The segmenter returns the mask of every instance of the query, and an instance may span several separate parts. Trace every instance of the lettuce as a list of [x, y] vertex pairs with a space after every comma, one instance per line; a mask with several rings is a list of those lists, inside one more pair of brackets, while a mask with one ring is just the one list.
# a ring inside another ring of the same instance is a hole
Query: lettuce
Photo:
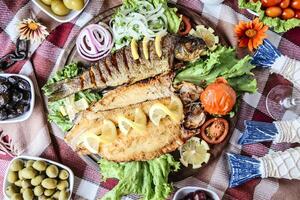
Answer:
[[262, 22], [270, 27], [273, 27], [274, 31], [279, 33], [288, 31], [289, 30], [296, 27], [300, 26], [300, 20], [295, 18], [287, 20], [283, 20], [278, 17], [274, 18], [269, 17], [265, 15], [265, 13], [261, 8], [261, 1], [253, 2], [246, 0], [238, 0], [239, 7], [243, 9], [249, 9], [257, 13], [258, 13], [259, 17]]
[[[69, 119], [68, 115], [64, 116], [61, 112], [61, 107], [65, 107], [65, 99], [62, 99], [57, 101], [48, 103], [48, 108], [49, 112], [48, 117], [49, 122], [54, 122], [61, 130], [65, 132], [72, 128], [73, 124], [71, 120]], [[75, 63], [71, 63], [55, 73], [52, 78], [48, 80], [48, 81], [42, 89], [45, 95], [48, 95], [47, 85], [63, 80], [68, 79], [70, 79], [82, 73], [82, 68], [77, 65], [79, 64]], [[79, 100], [83, 98], [90, 104], [97, 101], [101, 98], [101, 94], [99, 93], [93, 92], [90, 90], [84, 90], [86, 91], [81, 91], [75, 94], [75, 101]]]
[[235, 49], [231, 48], [223, 47], [219, 47], [216, 51], [209, 54], [207, 59], [204, 60], [200, 59], [193, 63], [188, 64], [187, 68], [177, 74], [174, 81], [175, 84], [183, 81], [187, 81], [204, 87], [208, 84], [213, 82], [219, 77], [224, 77], [229, 83], [235, 91], [240, 92], [248, 92], [252, 93], [256, 91], [257, 85], [256, 81], [251, 71], [255, 66], [250, 64], [251, 58], [249, 55], [240, 60], [236, 58], [235, 53]]
[[99, 160], [99, 164], [102, 176], [105, 181], [108, 178], [114, 178], [119, 179], [118, 185], [112, 190], [105, 195], [102, 199], [105, 200], [116, 200], [120, 199], [124, 196], [130, 194], [135, 194], [142, 195], [144, 200], [162, 200], [166, 199], [172, 190], [172, 186], [168, 182], [168, 176], [171, 171], [176, 171], [179, 169], [180, 163], [174, 160], [174, 158], [170, 154], [166, 154], [155, 159], [147, 161], [138, 161], [119, 163], [114, 162], [103, 159]]

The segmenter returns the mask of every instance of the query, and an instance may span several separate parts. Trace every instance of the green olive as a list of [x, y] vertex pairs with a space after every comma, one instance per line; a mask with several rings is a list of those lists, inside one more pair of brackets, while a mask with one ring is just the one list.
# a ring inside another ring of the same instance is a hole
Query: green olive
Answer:
[[44, 195], [48, 197], [49, 197], [54, 194], [55, 190], [56, 189], [47, 189], [44, 191]]
[[84, 0], [63, 0], [64, 5], [68, 8], [70, 9], [79, 11], [80, 10], [84, 7]]
[[47, 166], [46, 162], [41, 160], [38, 160], [34, 162], [32, 166], [32, 167], [38, 171], [39, 171], [42, 172], [40, 171], [45, 171], [47, 167]]
[[45, 199], [47, 200], [55, 200], [51, 197], [49, 198]]
[[17, 180], [14, 184], [18, 187], [22, 187], [22, 180]]
[[6, 186], [5, 192], [7, 196], [11, 197], [13, 194], [18, 193], [18, 190], [16, 186], [12, 185], [11, 185], [7, 187]]
[[43, 3], [50, 6], [51, 4], [51, 0], [41, 0], [42, 2]]
[[18, 178], [21, 180], [25, 179], [22, 177], [22, 170], [21, 170], [19, 171], [18, 172]]
[[38, 173], [32, 166], [28, 167], [27, 167], [21, 170], [21, 176], [26, 179], [31, 179], [35, 177]]
[[35, 161], [33, 160], [28, 160], [25, 165], [25, 167], [29, 167], [32, 166]]
[[56, 191], [52, 196], [52, 198], [57, 199], [59, 198], [60, 191]]
[[44, 195], [42, 195], [38, 197], [38, 200], [46, 200], [48, 198]]
[[31, 186], [30, 180], [22, 180], [21, 184], [22, 188], [27, 189], [25, 188], [30, 188]]
[[13, 200], [23, 200], [22, 194], [18, 193], [16, 193], [12, 195], [10, 199]]
[[20, 191], [20, 193], [23, 193], [25, 189], [26, 188], [21, 188]]
[[57, 189], [62, 190], [63, 190], [69, 187], [68, 181], [64, 180], [60, 180], [57, 185]]
[[56, 178], [58, 175], [59, 171], [57, 167], [58, 166], [52, 165], [51, 165], [47, 167], [46, 171], [46, 175], [50, 178]]
[[39, 186], [34, 187], [33, 191], [35, 196], [41, 196], [44, 192], [44, 188], [42, 186], [38, 185]]
[[65, 180], [69, 178], [69, 174], [68, 171], [63, 169], [63, 171], [62, 169], [59, 173], [59, 177], [61, 180]]
[[31, 180], [31, 184], [34, 186], [40, 185], [43, 179], [45, 179], [45, 175], [39, 175], [37, 176], [32, 179]]
[[69, 196], [69, 193], [67, 191], [63, 190], [62, 190], [59, 195], [59, 198], [57, 199], [62, 200], [67, 200]]
[[69, 14], [70, 10], [66, 7], [62, 1], [63, 0], [52, 0], [51, 3], [51, 10], [52, 10], [54, 14], [61, 16], [65, 16], [65, 15]]
[[7, 180], [9, 183], [13, 183], [17, 181], [18, 179], [18, 173], [13, 171], [9, 171], [7, 176]]
[[24, 164], [22, 160], [18, 159], [17, 159], [13, 161], [10, 166], [10, 170], [13, 171], [18, 171], [24, 168]]
[[31, 200], [35, 197], [34, 196], [32, 189], [26, 188], [28, 189], [25, 189], [22, 195], [23, 195], [23, 199], [26, 200]]
[[42, 184], [42, 186], [46, 189], [55, 189], [57, 185], [57, 180], [51, 178], [47, 178], [43, 180], [41, 184]]

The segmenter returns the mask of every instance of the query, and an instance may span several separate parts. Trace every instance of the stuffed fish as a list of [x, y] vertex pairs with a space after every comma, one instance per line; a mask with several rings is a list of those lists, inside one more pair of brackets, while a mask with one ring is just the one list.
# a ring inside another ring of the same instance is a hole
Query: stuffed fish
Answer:
[[258, 177], [263, 178], [269, 178], [267, 177], [290, 179], [296, 179], [300, 180], [300, 147], [295, 148], [291, 148], [287, 150], [271, 153], [259, 158], [253, 158], [232, 153], [227, 153], [230, 170], [230, 174], [229, 187], [235, 187], [244, 183], [250, 180]]
[[291, 143], [300, 143], [300, 119], [295, 119], [297, 120], [285, 121], [276, 121], [272, 123], [261, 122], [255, 121], [251, 121], [247, 120], [244, 122], [245, 126], [245, 130], [242, 136], [239, 140], [238, 143], [242, 145], [246, 144], [250, 144], [262, 142], [267, 141], [271, 141], [275, 143], [280, 143], [284, 142]]

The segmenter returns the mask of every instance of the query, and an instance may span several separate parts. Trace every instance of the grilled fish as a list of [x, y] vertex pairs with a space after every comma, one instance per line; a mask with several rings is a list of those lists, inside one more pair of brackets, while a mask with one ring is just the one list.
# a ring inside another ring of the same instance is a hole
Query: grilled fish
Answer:
[[[122, 86], [109, 92], [100, 100], [89, 109], [81, 113], [77, 119], [76, 124], [67, 134], [65, 137], [65, 141], [74, 149], [81, 154], [91, 154], [82, 143], [79, 143], [80, 139], [83, 135], [88, 133], [90, 129], [101, 125], [104, 119], [112, 120], [117, 125], [117, 116], [121, 114], [128, 118], [132, 118], [135, 110], [138, 108], [142, 109], [147, 114], [152, 104], [159, 102], [166, 105], [171, 101], [171, 97], [175, 95], [171, 86], [173, 74], [167, 74], [169, 75], [160, 76], [133, 84], [129, 86]], [[146, 130], [142, 135], [138, 134], [132, 134], [124, 135], [118, 132], [118, 139], [108, 144], [103, 144], [99, 150], [99, 154], [106, 159], [118, 162], [123, 162], [137, 160], [149, 160], [157, 157], [163, 154], [176, 150], [189, 137], [196, 132], [190, 132], [184, 129], [181, 122], [175, 122], [168, 118], [163, 118], [158, 127], [148, 120]]]
[[190, 37], [183, 38], [171, 35], [167, 35], [161, 39], [161, 45], [162, 55], [159, 57], [156, 52], [154, 41], [148, 41], [149, 59], [146, 59], [143, 53], [143, 46], [142, 42], [138, 42], [138, 49], [139, 58], [135, 60], [132, 55], [132, 49], [129, 47], [125, 47], [112, 54], [111, 54], [95, 63], [92, 63], [89, 69], [79, 76], [69, 80], [65, 80], [48, 85], [44, 87], [44, 91], [47, 91], [48, 99], [50, 101], [55, 101], [80, 91], [88, 89], [101, 90], [126, 84], [132, 84], [138, 81], [142, 80], [162, 74], [165, 74], [175, 69], [174, 58], [183, 61], [189, 61], [198, 58], [206, 49], [205, 43], [202, 39]]

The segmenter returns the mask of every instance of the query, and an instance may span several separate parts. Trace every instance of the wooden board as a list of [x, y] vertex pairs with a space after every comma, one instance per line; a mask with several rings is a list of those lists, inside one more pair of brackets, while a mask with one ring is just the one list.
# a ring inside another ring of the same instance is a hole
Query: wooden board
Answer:
[[[223, 33], [217, 29], [206, 19], [194, 11], [184, 7], [176, 5], [178, 9], [179, 13], [181, 13], [187, 16], [192, 20], [193, 26], [199, 25], [201, 24], [214, 29], [215, 30], [215, 34], [219, 36], [220, 43], [227, 46], [228, 42]], [[234, 129], [234, 126], [237, 120], [237, 117], [228, 120], [230, 123], [230, 131], [226, 139], [222, 143], [215, 145], [210, 145], [211, 151], [210, 149], [211, 156], [211, 160], [205, 165], [209, 165], [211, 161], [215, 159], [220, 156], [223, 150], [226, 146]], [[171, 182], [172, 181], [179, 181], [191, 176], [200, 172], [202, 168], [196, 169], [192, 169], [191, 167], [185, 168], [187, 167], [182, 166], [178, 172], [170, 174], [169, 178]], [[71, 49], [71, 50], [67, 58], [65, 63], [61, 64], [66, 65], [72, 62], [80, 62], [87, 66], [89, 65], [89, 62], [82, 59], [77, 52], [76, 47], [75, 40], [70, 44], [71, 46], [67, 49]], [[87, 25], [100, 22], [108, 23], [118, 7], [108, 10], [91, 20]], [[82, 156], [82, 158], [90, 165], [98, 168], [97, 160], [101, 159], [99, 155]], [[180, 152], [176, 151], [172, 153], [176, 160], [179, 160], [179, 153]], [[175, 6], [174, 4], [170, 6]]]

